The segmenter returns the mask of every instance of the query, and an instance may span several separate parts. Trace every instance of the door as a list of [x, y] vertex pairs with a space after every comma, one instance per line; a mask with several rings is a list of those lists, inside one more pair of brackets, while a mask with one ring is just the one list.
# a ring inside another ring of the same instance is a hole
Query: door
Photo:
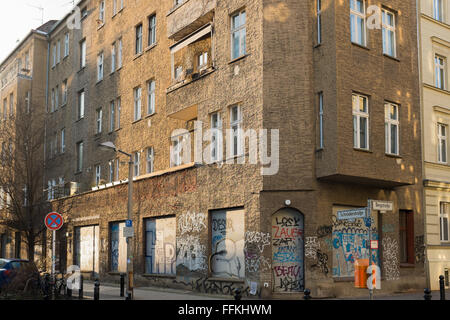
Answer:
[[286, 208], [279, 211], [272, 216], [272, 260], [273, 292], [302, 292], [304, 289], [304, 216], [298, 211], [290, 208]]

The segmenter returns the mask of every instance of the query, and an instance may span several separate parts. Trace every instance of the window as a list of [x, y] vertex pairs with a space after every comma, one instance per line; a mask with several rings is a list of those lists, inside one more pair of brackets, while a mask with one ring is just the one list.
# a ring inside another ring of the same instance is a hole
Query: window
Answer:
[[150, 115], [154, 113], [155, 113], [155, 80], [152, 80], [147, 83], [148, 88], [148, 105], [147, 114]]
[[114, 180], [114, 160], [110, 160], [108, 163], [109, 175], [109, 183], [113, 182]]
[[57, 63], [60, 63], [61, 57], [61, 43], [59, 39], [57, 42]]
[[231, 20], [232, 52], [232, 59], [235, 59], [246, 54], [246, 14], [245, 10], [232, 16]]
[[202, 52], [198, 57], [198, 70], [201, 70], [207, 67], [208, 61], [208, 52]]
[[230, 109], [230, 125], [232, 133], [232, 151], [231, 156], [239, 156], [243, 154], [243, 147], [241, 134], [241, 130], [242, 118], [241, 113], [240, 106], [232, 106]]
[[67, 57], [69, 54], [69, 33], [66, 33], [64, 39], [64, 57]]
[[103, 79], [103, 61], [104, 57], [103, 53], [102, 53], [98, 55], [97, 62], [97, 81], [99, 81]]
[[443, 11], [444, 13], [443, 6], [443, 0], [433, 0], [433, 18], [439, 21], [443, 22]]
[[85, 39], [80, 42], [80, 69], [85, 67], [86, 63], [86, 41]]
[[[171, 217], [169, 218], [145, 219], [145, 274], [153, 274], [176, 275], [176, 262], [177, 258], [176, 251], [176, 217]], [[188, 256], [190, 257], [195, 264], [199, 259], [194, 254]], [[187, 254], [187, 250], [180, 253], [184, 256]]]
[[365, 149], [369, 150], [369, 124], [368, 101], [368, 97], [356, 94], [353, 94], [352, 98], [353, 102], [353, 118], [354, 144], [354, 148]]
[[399, 110], [398, 105], [390, 103], [385, 103], [385, 151], [387, 154], [398, 155], [399, 153]]
[[67, 79], [63, 81], [62, 86], [62, 105], [68, 104], [67, 103], [68, 92], [67, 83]]
[[88, 14], [87, 9], [87, 7], [83, 7], [85, 8], [82, 8], [81, 13], [81, 19], [82, 19], [86, 18]]
[[59, 105], [59, 86], [57, 85], [55, 89], [55, 112], [58, 109]]
[[321, 44], [322, 40], [322, 21], [321, 17], [322, 11], [322, 0], [317, 0], [317, 44]]
[[57, 47], [56, 49], [56, 44], [54, 44], [53, 47], [53, 53], [52, 51], [53, 60], [52, 67], [55, 67], [56, 66], [57, 56], [56, 58], [56, 53]]
[[142, 52], [142, 42], [143, 28], [142, 24], [138, 24], [140, 25], [136, 26], [136, 30], [135, 49], [135, 54], [138, 54]]
[[26, 70], [30, 70], [30, 54], [28, 50], [25, 54], [25, 68]]
[[323, 94], [321, 91], [319, 94], [319, 149], [323, 149], [324, 147], [324, 119], [323, 98]]
[[7, 99], [5, 98], [3, 102], [3, 120], [7, 120]]
[[76, 166], [77, 172], [81, 172], [83, 167], [83, 153], [84, 143], [82, 142], [78, 142], [77, 145], [77, 161]]
[[100, 19], [101, 23], [104, 23], [105, 21], [105, 1], [101, 1], [99, 5], [99, 21]]
[[10, 117], [13, 117], [14, 113], [14, 95], [12, 92], [9, 97], [10, 107]]
[[219, 113], [217, 112], [212, 114], [211, 115], [211, 127], [212, 131], [211, 142], [211, 161], [215, 161], [222, 160], [223, 155], [222, 152], [222, 143], [221, 139], [222, 135], [221, 129], [222, 131], [222, 121]]
[[110, 250], [111, 272], [126, 272], [127, 266], [127, 241], [125, 237], [123, 237], [123, 230], [125, 227], [125, 222], [111, 223], [110, 228], [110, 235], [111, 239]]
[[365, 1], [361, 0], [350, 0], [350, 13], [351, 35], [351, 41], [360, 45], [365, 46], [366, 44], [366, 26], [365, 19], [366, 21], [365, 10]]
[[443, 56], [435, 55], [435, 86], [440, 89], [445, 90], [446, 86], [445, 76], [446, 60]]
[[181, 151], [182, 153], [183, 136], [178, 136], [176, 137], [172, 137], [171, 157], [171, 167], [181, 166], [182, 162], [182, 158]]
[[153, 147], [149, 147], [148, 149], [147, 147], [146, 158], [146, 173], [148, 174], [154, 172], [154, 152]]
[[405, 263], [414, 264], [415, 260], [414, 243], [414, 220], [413, 211], [401, 210], [399, 212], [399, 233], [400, 233], [399, 237], [400, 241], [399, 245], [400, 253], [400, 263]]
[[110, 104], [110, 129], [109, 127], [110, 132], [114, 131], [115, 129], [115, 105], [114, 101], [111, 101]]
[[438, 124], [438, 162], [441, 163], [447, 163], [447, 136], [448, 126], [443, 124]]
[[121, 124], [121, 98], [118, 98], [116, 102], [116, 106], [117, 120], [117, 127], [115, 128], [120, 128]]
[[100, 185], [101, 181], [101, 165], [96, 165], [95, 168], [95, 185], [98, 186]]
[[96, 133], [98, 134], [102, 132], [102, 117], [103, 115], [102, 108], [100, 108], [96, 110]]
[[119, 70], [122, 66], [122, 39], [120, 39], [118, 40], [118, 44], [117, 61], [117, 66]]
[[180, 65], [175, 68], [175, 80], [180, 81], [182, 76], [183, 71], [183, 67]]
[[83, 89], [82, 91], [80, 91], [78, 95], [79, 95], [78, 100], [78, 119], [84, 118], [85, 106], [85, 93]]
[[61, 153], [64, 153], [65, 151], [65, 129], [64, 127], [61, 131]]
[[395, 14], [387, 10], [383, 9], [382, 12], [382, 24], [383, 46], [383, 53], [396, 58], [396, 31]]
[[150, 46], [156, 44], [156, 15], [151, 15], [148, 19], [149, 25], [148, 42], [148, 46]]
[[112, 74], [115, 70], [116, 66], [116, 45], [115, 41], [112, 45], [111, 50], [111, 72]]
[[134, 89], [134, 121], [141, 119], [141, 94], [142, 90], [140, 87]]
[[51, 112], [54, 112], [55, 110], [55, 90], [56, 89], [52, 88], [51, 95]]
[[115, 180], [118, 181], [119, 181], [119, 172], [120, 164], [120, 160], [117, 158], [115, 161]]
[[124, 1], [125, 0], [113, 0], [113, 16], [115, 15], [123, 9]]
[[136, 177], [140, 175], [140, 152], [135, 152], [133, 155], [133, 176]]
[[440, 205], [440, 241], [443, 242], [448, 242], [450, 241], [449, 234], [449, 219], [450, 203], [441, 202]]

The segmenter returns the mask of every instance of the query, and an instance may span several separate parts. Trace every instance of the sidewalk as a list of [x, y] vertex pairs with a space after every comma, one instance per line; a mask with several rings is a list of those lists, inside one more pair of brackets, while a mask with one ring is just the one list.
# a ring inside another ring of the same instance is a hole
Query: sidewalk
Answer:
[[[401, 293], [389, 295], [380, 295], [378, 297], [375, 291], [373, 300], [425, 300], [424, 297], [424, 292], [422, 291], [417, 291], [419, 292], [405, 293]], [[368, 294], [366, 297], [356, 297], [340, 298], [330, 299], [333, 300], [369, 300]], [[440, 300], [440, 292], [438, 291], [432, 291], [432, 300]], [[446, 290], [446, 300], [450, 300], [450, 294], [449, 290]]]

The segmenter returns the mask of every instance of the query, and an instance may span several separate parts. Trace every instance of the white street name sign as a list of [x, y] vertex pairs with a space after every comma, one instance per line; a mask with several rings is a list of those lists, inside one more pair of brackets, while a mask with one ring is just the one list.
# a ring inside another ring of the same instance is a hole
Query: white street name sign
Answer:
[[391, 201], [387, 201], [376, 200], [372, 201], [372, 208], [373, 210], [386, 211], [392, 211], [393, 209], [393, 202]]
[[354, 209], [337, 211], [337, 219], [340, 220], [350, 220], [355, 219], [362, 218], [366, 217], [366, 208], [356, 208], [358, 209]]

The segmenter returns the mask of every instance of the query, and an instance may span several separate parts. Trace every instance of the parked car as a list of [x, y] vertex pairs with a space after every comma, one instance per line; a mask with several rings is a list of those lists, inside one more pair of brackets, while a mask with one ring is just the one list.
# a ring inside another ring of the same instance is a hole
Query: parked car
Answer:
[[0, 290], [6, 284], [10, 283], [14, 277], [18, 274], [20, 270], [24, 271], [25, 270], [31, 269], [31, 265], [29, 261], [28, 260], [16, 259], [0, 259]]

